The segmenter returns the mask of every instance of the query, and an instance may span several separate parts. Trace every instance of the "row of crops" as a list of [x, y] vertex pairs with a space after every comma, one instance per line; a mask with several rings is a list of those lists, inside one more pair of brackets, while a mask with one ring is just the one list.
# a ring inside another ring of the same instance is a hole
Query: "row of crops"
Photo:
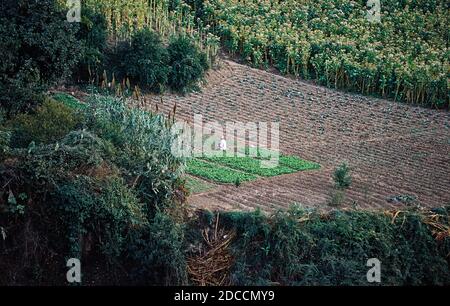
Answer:
[[367, 17], [367, 1], [333, 0], [208, 0], [197, 6], [197, 13], [206, 24], [210, 25], [213, 32], [219, 35], [230, 52], [239, 54], [248, 62], [258, 67], [274, 66], [282, 72], [308, 79], [312, 78], [325, 85], [371, 95], [375, 95], [415, 104], [445, 108], [449, 106], [448, 81], [449, 72], [448, 23], [449, 19], [447, 2], [442, 0], [399, 0], [381, 1], [381, 22], [370, 22]]
[[295, 156], [280, 156], [278, 160], [278, 164], [273, 167], [264, 167], [262, 163], [263, 159], [269, 160], [269, 157], [253, 156], [247, 155], [243, 156], [222, 156], [195, 158], [188, 160], [186, 172], [192, 175], [197, 176], [216, 183], [237, 184], [243, 182], [255, 180], [261, 177], [269, 177], [293, 173], [300, 171], [319, 169], [319, 164], [301, 159]]
[[164, 38], [168, 39], [174, 36], [184, 33], [195, 39], [198, 45], [207, 55], [210, 63], [217, 54], [219, 46], [219, 38], [213, 34], [205, 31], [200, 27], [196, 26], [195, 17], [190, 6], [181, 1], [161, 0], [135, 0], [131, 1], [123, 0], [84, 0], [83, 5], [96, 12], [102, 13], [106, 18], [108, 28], [111, 39], [117, 41], [129, 39], [135, 31], [139, 30], [146, 27], [152, 29]]

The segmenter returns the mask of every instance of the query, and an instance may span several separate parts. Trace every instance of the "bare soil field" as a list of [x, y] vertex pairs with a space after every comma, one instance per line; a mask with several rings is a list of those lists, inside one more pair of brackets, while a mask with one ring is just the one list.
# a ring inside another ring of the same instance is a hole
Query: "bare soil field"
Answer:
[[403, 207], [405, 203], [388, 201], [389, 197], [407, 194], [416, 196], [421, 205], [428, 207], [450, 204], [450, 116], [448, 112], [422, 108], [380, 99], [346, 93], [244, 66], [231, 61], [223, 60], [219, 69], [211, 71], [201, 92], [180, 96], [168, 93], [163, 96], [147, 96], [147, 107], [168, 113], [177, 104], [177, 118], [192, 122], [194, 113], [203, 115], [204, 120], [251, 122], [280, 122], [280, 149], [282, 153], [295, 155], [321, 164], [322, 169], [260, 179], [237, 186], [220, 185], [206, 192], [192, 195], [189, 199], [189, 204], [201, 208], [233, 210], [252, 210], [258, 207], [265, 211], [284, 209], [294, 203], [321, 209], [329, 209], [330, 194], [333, 186], [332, 173], [335, 167], [344, 161], [348, 162], [352, 170], [353, 183], [347, 192], [343, 207], [358, 207], [366, 209], [385, 209]]

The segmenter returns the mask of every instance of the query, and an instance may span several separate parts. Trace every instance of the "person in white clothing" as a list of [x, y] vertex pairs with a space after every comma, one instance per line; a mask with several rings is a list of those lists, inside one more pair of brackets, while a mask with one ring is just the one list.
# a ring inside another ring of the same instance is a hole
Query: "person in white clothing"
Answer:
[[221, 138], [221, 140], [219, 144], [219, 149], [223, 151], [226, 151], [227, 149], [227, 144], [225, 139], [223, 135]]

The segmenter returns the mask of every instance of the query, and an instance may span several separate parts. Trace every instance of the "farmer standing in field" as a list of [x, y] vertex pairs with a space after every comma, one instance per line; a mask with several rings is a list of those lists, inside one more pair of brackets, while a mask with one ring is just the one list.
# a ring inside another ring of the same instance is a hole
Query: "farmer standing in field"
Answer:
[[227, 144], [224, 135], [223, 137], [222, 135], [221, 140], [219, 144], [219, 148], [223, 153], [225, 156], [227, 148]]

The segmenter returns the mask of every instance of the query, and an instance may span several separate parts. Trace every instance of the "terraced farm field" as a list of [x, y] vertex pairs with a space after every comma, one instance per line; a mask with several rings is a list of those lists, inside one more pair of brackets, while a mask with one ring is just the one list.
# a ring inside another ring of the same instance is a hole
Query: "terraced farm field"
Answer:
[[202, 92], [181, 96], [166, 93], [161, 101], [160, 96], [148, 96], [146, 107], [168, 113], [177, 103], [177, 118], [192, 122], [194, 113], [203, 115], [205, 121], [209, 120], [251, 122], [249, 121], [280, 122], [280, 150], [282, 154], [298, 156], [303, 159], [321, 164], [321, 168], [313, 171], [304, 171], [246, 182], [237, 187], [233, 185], [220, 185], [201, 193], [192, 195], [189, 199], [190, 204], [197, 207], [248, 210], [258, 207], [265, 211], [287, 208], [291, 203], [300, 203], [305, 206], [327, 209], [333, 184], [332, 173], [336, 166], [345, 160], [351, 166], [353, 182], [346, 195], [344, 207], [357, 207], [375, 209], [383, 209], [407, 205], [399, 201], [388, 201], [389, 198], [401, 195], [414, 195], [421, 205], [431, 207], [450, 203], [450, 117], [448, 112], [411, 106], [390, 101], [346, 93], [247, 67], [228, 60], [222, 60], [219, 69], [210, 72]]

